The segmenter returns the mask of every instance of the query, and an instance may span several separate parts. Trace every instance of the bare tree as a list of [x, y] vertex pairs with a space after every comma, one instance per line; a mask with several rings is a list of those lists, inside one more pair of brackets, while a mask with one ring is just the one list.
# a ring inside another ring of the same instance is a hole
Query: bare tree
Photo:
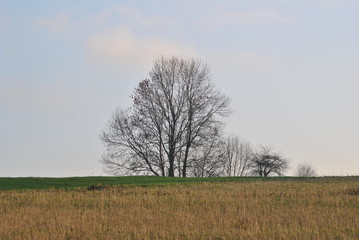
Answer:
[[229, 98], [219, 92], [211, 81], [209, 67], [198, 59], [175, 57], [168, 58], [160, 57], [154, 61], [154, 65], [150, 73], [150, 78], [141, 81], [132, 96], [133, 102], [132, 107], [126, 110], [117, 110], [112, 116], [106, 128], [101, 135], [101, 139], [107, 147], [102, 162], [108, 172], [113, 173], [120, 171], [135, 174], [151, 174], [165, 176], [181, 176], [186, 177], [193, 162], [198, 160], [195, 156], [200, 148], [207, 142], [211, 142], [214, 134], [208, 134], [209, 130], [219, 133], [223, 123], [221, 119], [229, 114]]
[[306, 163], [302, 164], [299, 164], [297, 170], [296, 175], [300, 177], [316, 177], [317, 175], [316, 171], [310, 164]]
[[279, 154], [281, 153], [273, 152], [272, 148], [268, 147], [260, 146], [252, 155], [250, 160], [250, 164], [251, 172], [252, 174], [257, 176], [266, 177], [272, 174], [282, 175], [288, 168], [289, 162], [290, 161]]
[[198, 177], [214, 177], [223, 175], [224, 158], [224, 154], [223, 150], [225, 145], [222, 136], [218, 131], [220, 129], [213, 129], [208, 131], [206, 139], [198, 146], [193, 146], [191, 157], [188, 161], [189, 167], [189, 176]]
[[224, 153], [224, 172], [226, 176], [244, 176], [248, 173], [250, 160], [252, 153], [252, 149], [251, 145], [248, 141], [241, 139], [237, 136], [232, 135], [227, 137], [224, 148], [225, 148]]

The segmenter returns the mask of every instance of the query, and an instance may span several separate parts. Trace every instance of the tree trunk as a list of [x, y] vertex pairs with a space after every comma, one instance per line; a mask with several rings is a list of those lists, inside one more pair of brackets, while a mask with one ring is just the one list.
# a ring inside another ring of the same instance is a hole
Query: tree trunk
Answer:
[[187, 175], [187, 167], [188, 163], [187, 163], [189, 152], [190, 146], [191, 144], [188, 140], [186, 147], [184, 159], [183, 164], [182, 177], [186, 177]]
[[168, 161], [169, 159], [169, 167], [168, 176], [170, 177], [174, 177], [174, 167], [175, 153], [174, 149], [170, 149], [169, 154], [168, 158], [169, 157]]

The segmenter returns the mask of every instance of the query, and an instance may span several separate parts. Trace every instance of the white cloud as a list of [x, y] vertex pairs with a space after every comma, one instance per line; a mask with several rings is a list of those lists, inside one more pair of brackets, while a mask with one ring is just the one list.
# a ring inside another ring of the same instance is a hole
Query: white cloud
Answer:
[[43, 19], [39, 20], [39, 25], [52, 31], [57, 32], [66, 32], [68, 29], [69, 23], [70, 23], [68, 15], [64, 14], [58, 14], [55, 18], [51, 19]]
[[277, 24], [281, 23], [290, 22], [291, 19], [284, 17], [273, 11], [269, 10], [255, 10], [248, 12], [231, 12], [229, 11], [218, 14], [212, 14], [207, 18], [201, 21], [200, 25], [208, 26], [212, 26], [233, 25], [231, 24], [238, 25], [236, 24], [245, 25], [260, 25]]
[[129, 29], [122, 27], [113, 28], [91, 35], [88, 40], [88, 49], [90, 58], [97, 61], [115, 64], [119, 64], [126, 67], [146, 67], [150, 65], [154, 59], [160, 55], [196, 55], [196, 51], [193, 47], [183, 46], [171, 41], [160, 38], [135, 36]]

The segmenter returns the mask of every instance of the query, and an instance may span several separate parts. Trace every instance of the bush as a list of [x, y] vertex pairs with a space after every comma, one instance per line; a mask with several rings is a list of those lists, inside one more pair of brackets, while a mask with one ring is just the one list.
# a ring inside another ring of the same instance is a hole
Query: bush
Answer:
[[101, 185], [103, 184], [98, 183], [93, 185], [92, 185], [87, 188], [87, 190], [92, 191], [97, 190], [101, 190], [105, 189], [105, 186]]

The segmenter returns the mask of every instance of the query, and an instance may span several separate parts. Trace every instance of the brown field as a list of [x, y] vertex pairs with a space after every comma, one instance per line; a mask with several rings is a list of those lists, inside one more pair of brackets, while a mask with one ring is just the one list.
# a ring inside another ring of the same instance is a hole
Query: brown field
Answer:
[[302, 239], [359, 239], [359, 181], [306, 182], [284, 181], [256, 182], [179, 184], [160, 186], [132, 186], [112, 187], [102, 190], [93, 191], [83, 190], [43, 190], [21, 191], [0, 191], [0, 239], [144, 239]]

